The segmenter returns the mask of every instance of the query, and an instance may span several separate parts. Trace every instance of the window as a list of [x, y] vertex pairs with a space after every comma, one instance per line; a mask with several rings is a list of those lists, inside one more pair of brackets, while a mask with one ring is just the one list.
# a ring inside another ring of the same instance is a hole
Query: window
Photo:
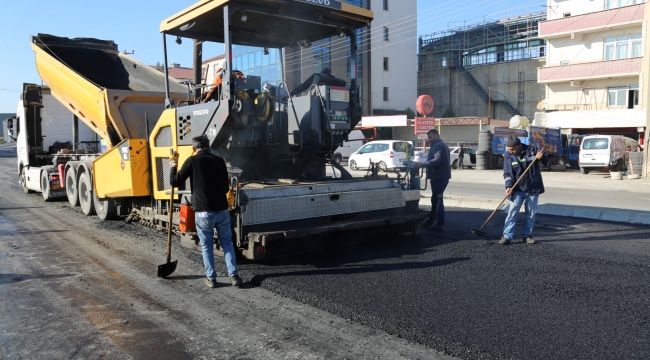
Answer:
[[373, 151], [372, 150], [373, 144], [369, 144], [364, 146], [357, 152], [361, 154], [365, 153], [369, 153]]
[[627, 108], [630, 109], [634, 109], [639, 103], [639, 92], [638, 85], [631, 85], [629, 89], [628, 90], [628, 97]]
[[383, 10], [387, 11], [388, 9], [388, 0], [383, 0]]
[[632, 36], [628, 35], [617, 37], [605, 38], [605, 49], [604, 60], [616, 60], [643, 56], [641, 47], [642, 41], [641, 34], [633, 34]]
[[393, 145], [393, 150], [397, 152], [400, 152], [405, 153], [406, 151], [407, 145], [410, 150], [413, 150], [412, 147], [411, 143], [405, 142], [394, 142]]
[[607, 138], [590, 138], [592, 139], [587, 139], [583, 141], [582, 149], [586, 150], [601, 149], [608, 149], [609, 142]]
[[384, 87], [383, 90], [383, 101], [388, 101], [388, 87]]
[[388, 57], [384, 57], [383, 60], [383, 65], [384, 71], [388, 71], [389, 69], [388, 61]]
[[384, 32], [384, 40], [387, 41], [389, 40], [388, 33], [388, 28], [386, 27], [383, 28]]
[[644, 0], [605, 0], [605, 5], [606, 9], [612, 9], [624, 6], [634, 5], [636, 4], [640, 4], [644, 2]]
[[608, 107], [620, 107], [624, 106], [627, 92], [628, 88], [626, 87], [610, 87], [608, 90], [609, 99], [608, 100]]
[[372, 152], [374, 153], [378, 152], [382, 152], [388, 150], [388, 144], [373, 144], [373, 147]]

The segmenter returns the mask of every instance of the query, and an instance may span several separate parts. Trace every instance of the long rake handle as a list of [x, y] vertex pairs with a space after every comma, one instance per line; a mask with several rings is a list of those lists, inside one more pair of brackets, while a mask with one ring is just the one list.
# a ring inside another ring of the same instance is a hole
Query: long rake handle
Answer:
[[[483, 224], [479, 230], [480, 231], [484, 230], [483, 229], [491, 219], [508, 197], [510, 195], [506, 195], [504, 198], [487, 219]], [[528, 166], [519, 178], [514, 184], [510, 189], [514, 189], [527, 173], [529, 170], [538, 159], [536, 157]]]
[[172, 228], [173, 210], [174, 188], [175, 187], [171, 186], [170, 195], [169, 207], [168, 214], [169, 212], [168, 219], [168, 226], [167, 247], [167, 262], [168, 264], [171, 260], [171, 244]]

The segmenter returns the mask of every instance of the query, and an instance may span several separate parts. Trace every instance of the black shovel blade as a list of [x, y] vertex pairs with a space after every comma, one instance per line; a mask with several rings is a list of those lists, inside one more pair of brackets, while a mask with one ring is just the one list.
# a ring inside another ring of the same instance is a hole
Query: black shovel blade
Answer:
[[487, 238], [488, 236], [486, 232], [480, 229], [471, 229], [472, 233], [477, 236], [483, 238]]
[[165, 278], [172, 274], [176, 269], [178, 261], [179, 260], [174, 260], [176, 261], [166, 263], [158, 266], [157, 276], [160, 278]]

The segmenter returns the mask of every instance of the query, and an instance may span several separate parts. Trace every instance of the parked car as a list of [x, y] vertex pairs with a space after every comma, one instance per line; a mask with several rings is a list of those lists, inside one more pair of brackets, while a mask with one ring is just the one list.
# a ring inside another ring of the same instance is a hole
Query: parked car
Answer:
[[[463, 168], [470, 168], [476, 165], [476, 149], [465, 147], [465, 153], [463, 157]], [[453, 169], [458, 169], [458, 158], [460, 150], [460, 147], [452, 147], [448, 150], [450, 150], [450, 164]]]
[[406, 147], [412, 148], [412, 143], [408, 141], [396, 140], [383, 140], [379, 141], [373, 141], [366, 144], [349, 156], [349, 166], [351, 170], [370, 169], [370, 160], [374, 163], [378, 163], [379, 168], [384, 169], [403, 167], [403, 160], [406, 159]]
[[616, 135], [593, 135], [584, 137], [581, 144], [579, 159], [579, 164], [581, 173], [586, 174], [593, 170], [597, 170], [608, 167], [610, 171], [624, 171], [627, 165], [628, 151], [626, 145], [625, 137]]

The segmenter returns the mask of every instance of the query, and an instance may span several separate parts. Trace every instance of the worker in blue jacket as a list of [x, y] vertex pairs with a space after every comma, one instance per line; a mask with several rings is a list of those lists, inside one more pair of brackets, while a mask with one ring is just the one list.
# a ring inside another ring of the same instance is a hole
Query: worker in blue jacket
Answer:
[[[521, 206], [525, 202], [525, 219], [521, 233], [524, 242], [534, 245], [535, 241], [531, 235], [534, 227], [539, 194], [545, 193], [541, 172], [541, 166], [549, 166], [549, 161], [543, 150], [531, 145], [522, 144], [517, 135], [511, 134], [506, 140], [506, 146], [507, 150], [504, 156], [504, 164], [503, 173], [505, 181], [506, 195], [510, 197], [510, 204], [504, 227], [503, 235], [498, 244], [508, 245], [514, 238], [516, 224]], [[525, 170], [535, 159], [539, 160], [533, 165], [522, 180], [513, 188], [517, 180], [521, 177]]]
[[417, 169], [424, 167], [427, 169], [427, 178], [431, 183], [431, 189], [432, 195], [431, 199], [432, 205], [430, 216], [425, 221], [424, 225], [435, 231], [445, 231], [445, 212], [443, 199], [443, 195], [451, 177], [450, 156], [449, 149], [445, 143], [440, 139], [439, 132], [435, 129], [430, 129], [427, 135], [431, 147], [425, 162], [416, 164]]

